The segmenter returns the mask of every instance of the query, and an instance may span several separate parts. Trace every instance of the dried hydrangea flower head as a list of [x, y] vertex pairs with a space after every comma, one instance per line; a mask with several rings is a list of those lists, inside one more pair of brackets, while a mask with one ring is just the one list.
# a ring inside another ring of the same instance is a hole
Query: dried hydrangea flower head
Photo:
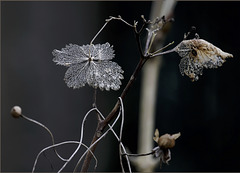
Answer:
[[81, 46], [74, 44], [70, 44], [60, 50], [54, 50], [52, 54], [56, 57], [52, 60], [59, 65], [61, 65], [69, 67], [65, 74], [64, 79], [68, 87], [79, 88], [85, 86], [86, 82], [90, 86], [97, 88], [109, 90], [117, 90], [120, 88], [121, 82], [120, 80], [123, 79], [123, 74], [122, 76], [123, 71], [120, 66], [116, 62], [109, 61], [115, 57], [113, 47], [108, 43], [104, 43], [106, 44], [86, 45]]
[[173, 49], [182, 57], [181, 61], [179, 65], [180, 71], [182, 75], [187, 75], [192, 81], [196, 81], [199, 79], [199, 75], [202, 75], [203, 68], [216, 68], [220, 67], [224, 63], [226, 58], [231, 57], [233, 57], [233, 55], [222, 51], [222, 50], [210, 43], [202, 39], [193, 39], [189, 40], [184, 40], [178, 45]]

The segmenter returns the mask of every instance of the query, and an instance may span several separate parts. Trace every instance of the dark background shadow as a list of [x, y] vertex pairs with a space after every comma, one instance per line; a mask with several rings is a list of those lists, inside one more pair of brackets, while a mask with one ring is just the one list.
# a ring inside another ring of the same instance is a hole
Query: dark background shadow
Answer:
[[[77, 90], [69, 89], [62, 79], [67, 68], [55, 65], [52, 61], [52, 49], [60, 49], [70, 42], [78, 45], [88, 44], [110, 15], [114, 16], [121, 15], [126, 21], [141, 20], [139, 16], [143, 14], [148, 18], [152, 2], [1, 2], [1, 163], [2, 171], [31, 171], [34, 160], [39, 151], [50, 144], [51, 140], [48, 134], [41, 128], [22, 119], [17, 120], [12, 118], [9, 113], [12, 106], [17, 105], [21, 106], [24, 114], [41, 122], [51, 129], [57, 142], [68, 140], [78, 140], [81, 122], [85, 113], [91, 108], [93, 89], [87, 86]], [[240, 137], [239, 125], [240, 119], [239, 94], [239, 34], [240, 2], [178, 2], [174, 14], [175, 19], [167, 39], [166, 43], [174, 41], [177, 45], [183, 38], [183, 34], [188, 31], [191, 26], [196, 26], [200, 37], [212, 43], [225, 51], [234, 55], [234, 59], [229, 59], [221, 68], [205, 70], [199, 81], [192, 83], [186, 76], [182, 77], [179, 71], [178, 66], [180, 59], [175, 53], [164, 56], [159, 81], [156, 126], [161, 134], [181, 132], [181, 136], [172, 152], [172, 159], [169, 166], [164, 166], [162, 171], [239, 171]], [[139, 55], [132, 30], [118, 21], [114, 21], [107, 26], [100, 36], [96, 39], [95, 43], [102, 43], [109, 42], [114, 48], [116, 56], [114, 60], [124, 69], [124, 87], [138, 61]], [[137, 130], [140, 77], [138, 79], [125, 100], [126, 117], [123, 142], [133, 152], [137, 151]], [[96, 152], [99, 161], [97, 171], [120, 171], [117, 141], [109, 134], [99, 145]], [[123, 88], [118, 91], [98, 92], [98, 107], [105, 115], [110, 111]], [[85, 132], [84, 143], [89, 144], [96, 127], [96, 117], [93, 115], [88, 118]], [[42, 156], [38, 162], [37, 171], [51, 171], [50, 163]], [[62, 164], [50, 150], [46, 154], [54, 164], [55, 172]], [[66, 157], [74, 150], [74, 146], [70, 145], [59, 148], [59, 152]], [[78, 157], [66, 167], [65, 171], [71, 171]]]

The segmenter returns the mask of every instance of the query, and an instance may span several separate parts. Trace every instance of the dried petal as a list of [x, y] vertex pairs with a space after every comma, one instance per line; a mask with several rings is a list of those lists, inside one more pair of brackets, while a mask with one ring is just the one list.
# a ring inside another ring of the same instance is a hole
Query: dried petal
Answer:
[[218, 48], [212, 44], [202, 39], [194, 39], [190, 40], [186, 40], [182, 41], [179, 45], [174, 48], [177, 53], [182, 57], [181, 61], [179, 65], [180, 71], [183, 76], [184, 74], [188, 76], [193, 80], [191, 81], [195, 81], [199, 79], [199, 75], [202, 75], [203, 68], [216, 68], [222, 66], [222, 65], [225, 61], [225, 59], [229, 57], [233, 57], [233, 55], [222, 51], [222, 50]]
[[62, 50], [53, 50], [53, 55], [56, 57], [52, 60], [58, 64], [56, 65], [61, 65], [68, 66], [74, 64], [80, 63], [85, 61], [88, 60], [88, 54], [85, 53], [83, 49], [83, 47], [73, 44], [68, 44], [70, 45], [66, 45], [66, 47], [61, 49]]
[[87, 72], [89, 68], [90, 65], [91, 67], [91, 64], [83, 63], [78, 63], [80, 64], [75, 64], [69, 67], [65, 74], [65, 75], [64, 79], [68, 87], [79, 88], [85, 86], [85, 85], [87, 81]]
[[160, 161], [160, 168], [162, 168], [162, 165], [163, 163], [168, 164], [168, 163], [171, 159], [171, 153], [170, 149], [161, 149], [160, 147], [156, 149], [155, 150], [154, 156], [157, 157], [159, 157]]
[[163, 149], [163, 153], [162, 162], [168, 164], [168, 163], [171, 159], [171, 151], [168, 149], [164, 150]]
[[123, 79], [123, 75], [120, 73], [123, 73], [123, 71], [120, 66], [116, 63], [111, 61], [102, 61], [100, 62], [94, 62], [91, 69], [89, 69], [87, 76], [88, 76], [87, 83], [91, 86], [95, 88], [99, 87], [102, 91], [104, 89], [108, 90], [112, 89], [113, 90], [118, 90], [120, 87], [121, 83], [120, 79]]
[[156, 129], [154, 134], [155, 136], [153, 138], [155, 142], [158, 142], [159, 136], [159, 131], [160, 130]]
[[170, 136], [175, 140], [178, 139], [181, 135], [180, 131], [179, 133], [177, 133]]

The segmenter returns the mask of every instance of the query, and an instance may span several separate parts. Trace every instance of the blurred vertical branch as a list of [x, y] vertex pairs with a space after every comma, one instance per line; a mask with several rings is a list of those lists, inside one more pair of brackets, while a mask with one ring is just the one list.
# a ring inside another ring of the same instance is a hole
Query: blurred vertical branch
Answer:
[[[157, 89], [160, 67], [161, 69], [162, 59], [160, 58], [153, 58], [147, 63], [143, 69], [143, 76], [141, 84], [140, 105], [139, 127], [138, 146], [138, 153], [145, 153], [151, 151], [154, 145], [153, 137], [155, 116], [156, 104]], [[165, 0], [161, 1], [153, 1], [152, 6], [150, 17], [150, 21], [156, 18], [156, 17], [160, 17], [164, 15], [168, 18], [172, 16], [173, 10], [176, 4], [176, 0]], [[159, 161], [159, 160], [154, 159], [152, 155], [143, 157], [131, 158], [132, 163], [136, 166], [137, 171], [146, 172], [153, 172]], [[166, 27], [162, 30], [160, 30], [153, 44], [153, 52], [158, 49], [162, 47], [167, 33], [170, 27]]]

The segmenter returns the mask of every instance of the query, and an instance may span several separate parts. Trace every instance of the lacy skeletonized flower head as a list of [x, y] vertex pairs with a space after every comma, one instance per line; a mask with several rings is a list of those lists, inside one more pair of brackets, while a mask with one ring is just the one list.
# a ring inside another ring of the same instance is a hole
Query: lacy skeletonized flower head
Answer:
[[202, 39], [193, 39], [189, 40], [185, 40], [183, 41], [173, 49], [182, 57], [181, 61], [179, 65], [180, 71], [182, 75], [187, 75], [192, 81], [196, 81], [199, 79], [199, 75], [202, 75], [203, 68], [216, 68], [220, 67], [224, 63], [226, 58], [231, 57], [233, 57], [233, 55], [222, 51], [222, 50], [210, 43]]
[[123, 79], [123, 74], [122, 76], [123, 71], [120, 66], [116, 62], [109, 61], [115, 57], [113, 47], [108, 43], [104, 44], [90, 45], [85, 45], [81, 46], [74, 44], [70, 44], [60, 50], [54, 50], [52, 54], [56, 57], [52, 60], [59, 65], [61, 65], [69, 67], [65, 74], [64, 79], [68, 87], [79, 88], [85, 86], [86, 82], [90, 86], [97, 88], [109, 90], [111, 89], [116, 90], [120, 89], [121, 81], [119, 80]]

